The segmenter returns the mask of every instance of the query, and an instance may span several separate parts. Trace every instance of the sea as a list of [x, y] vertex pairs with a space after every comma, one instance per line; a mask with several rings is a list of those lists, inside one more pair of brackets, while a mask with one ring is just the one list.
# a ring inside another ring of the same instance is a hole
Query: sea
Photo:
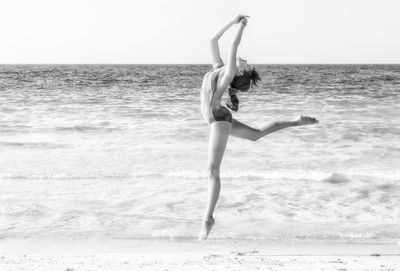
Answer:
[[[207, 197], [207, 152], [209, 128], [201, 116], [199, 100], [202, 80], [211, 65], [0, 65], [0, 239], [27, 238], [52, 238], [171, 239], [176, 240], [197, 238], [204, 213]], [[239, 93], [240, 109], [232, 114], [234, 118], [253, 127], [276, 120], [289, 120], [299, 115], [313, 116], [319, 120], [319, 125], [288, 128], [269, 135], [256, 142], [230, 137], [221, 167], [221, 193], [214, 215], [216, 222], [209, 239], [246, 239], [272, 241], [312, 240], [387, 243], [400, 241], [400, 65], [254, 65], [263, 79], [259, 86], [245, 93]], [[226, 93], [222, 104], [229, 98]]]

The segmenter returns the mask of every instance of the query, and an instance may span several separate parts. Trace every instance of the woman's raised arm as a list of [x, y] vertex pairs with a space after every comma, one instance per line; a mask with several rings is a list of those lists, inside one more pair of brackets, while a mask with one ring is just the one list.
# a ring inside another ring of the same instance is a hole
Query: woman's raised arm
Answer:
[[247, 20], [244, 16], [240, 21], [240, 25], [231, 43], [229, 53], [228, 59], [226, 67], [225, 72], [218, 87], [222, 89], [223, 89], [227, 88], [232, 81], [235, 76], [236, 72], [236, 64], [237, 50], [239, 45], [241, 41], [242, 35], [244, 29], [247, 24]]
[[245, 18], [249, 16], [243, 15], [237, 15], [234, 19], [230, 21], [211, 37], [210, 42], [211, 51], [213, 64], [213, 67], [222, 66], [224, 65], [223, 61], [220, 55], [220, 52], [219, 48], [218, 41], [222, 36], [231, 26], [240, 22], [242, 18]]

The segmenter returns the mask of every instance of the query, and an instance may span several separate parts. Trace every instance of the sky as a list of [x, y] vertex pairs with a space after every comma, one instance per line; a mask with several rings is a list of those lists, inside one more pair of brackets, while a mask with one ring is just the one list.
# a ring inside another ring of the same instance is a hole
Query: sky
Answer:
[[[14, 0], [0, 0], [0, 64], [27, 63], [91, 63], [132, 64], [155, 63], [159, 64], [198, 63], [210, 63], [209, 38], [222, 26], [238, 14], [246, 14], [251, 16], [242, 38], [238, 53], [250, 63], [259, 64], [316, 63], [400, 63], [400, 15], [400, 1], [396, 0], [218, 0], [191, 1], [187, 0]], [[225, 60], [235, 28], [228, 30], [220, 40], [221, 56]]]

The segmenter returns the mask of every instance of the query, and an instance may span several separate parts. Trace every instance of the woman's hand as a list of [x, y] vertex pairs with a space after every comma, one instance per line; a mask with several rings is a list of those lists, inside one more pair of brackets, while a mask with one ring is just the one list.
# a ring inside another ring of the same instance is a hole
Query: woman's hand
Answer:
[[246, 26], [248, 21], [246, 17], [245, 17], [241, 19], [240, 23], [244, 26]]
[[230, 95], [230, 101], [226, 103], [226, 106], [232, 110], [236, 112], [238, 111], [239, 107], [239, 101], [238, 97], [234, 94], [232, 95]]
[[247, 18], [251, 16], [243, 15], [238, 15], [231, 21], [235, 24], [239, 24], [238, 23], [242, 22], [242, 21], [244, 18], [247, 24]]

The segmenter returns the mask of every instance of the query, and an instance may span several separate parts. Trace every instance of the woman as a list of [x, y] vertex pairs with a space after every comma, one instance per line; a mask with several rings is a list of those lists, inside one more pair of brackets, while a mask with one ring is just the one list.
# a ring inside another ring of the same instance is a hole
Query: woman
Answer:
[[[231, 103], [226, 105], [233, 110], [237, 112], [239, 101], [236, 96], [236, 91], [246, 91], [252, 86], [256, 85], [260, 78], [257, 72], [254, 68], [247, 64], [246, 60], [237, 57], [237, 48], [240, 43], [243, 31], [247, 24], [247, 16], [243, 15], [238, 15], [215, 34], [211, 39], [211, 50], [213, 61], [213, 69], [206, 74], [203, 81], [201, 92], [201, 110], [202, 114], [210, 128], [208, 155], [209, 189], [207, 205], [199, 237], [200, 241], [206, 239], [215, 221], [213, 217], [213, 212], [219, 196], [220, 188], [220, 166], [229, 135], [250, 140], [255, 141], [266, 135], [281, 129], [290, 127], [317, 123], [318, 121], [313, 117], [300, 116], [290, 121], [276, 121], [262, 125], [258, 128], [253, 128], [233, 119], [229, 110], [220, 104], [224, 92], [227, 88], [231, 97]], [[220, 56], [218, 41], [221, 36], [234, 24], [240, 24], [230, 46], [229, 54], [227, 63], [225, 66]]]

